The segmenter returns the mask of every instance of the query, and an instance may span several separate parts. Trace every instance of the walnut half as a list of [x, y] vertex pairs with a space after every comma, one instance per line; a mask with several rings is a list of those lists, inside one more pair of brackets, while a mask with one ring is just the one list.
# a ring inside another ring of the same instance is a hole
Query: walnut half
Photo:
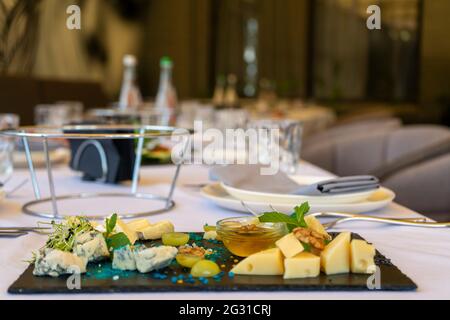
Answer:
[[307, 228], [298, 227], [293, 230], [293, 233], [296, 238], [300, 241], [304, 243], [309, 244], [313, 247], [319, 250], [323, 250], [325, 247], [325, 236], [311, 229]]
[[209, 254], [209, 251], [202, 247], [194, 245], [195, 246], [184, 245], [186, 246], [182, 246], [178, 249], [178, 253], [180, 254], [184, 254], [191, 255], [203, 258], [205, 255]]

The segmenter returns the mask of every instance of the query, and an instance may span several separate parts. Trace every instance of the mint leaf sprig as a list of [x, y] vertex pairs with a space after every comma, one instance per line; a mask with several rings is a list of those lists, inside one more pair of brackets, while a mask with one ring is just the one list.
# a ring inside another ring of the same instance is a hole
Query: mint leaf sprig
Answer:
[[308, 228], [308, 226], [304, 218], [305, 214], [309, 212], [310, 208], [309, 203], [305, 202], [300, 205], [295, 207], [294, 211], [291, 215], [287, 215], [283, 213], [279, 212], [266, 212], [262, 214], [259, 218], [259, 222], [280, 223], [286, 223], [288, 228], [289, 232], [298, 227]]
[[117, 214], [113, 214], [110, 218], [106, 218], [105, 223], [105, 227], [106, 231], [103, 234], [104, 237], [109, 251], [112, 251], [131, 244], [130, 240], [128, 238], [125, 233], [121, 232], [117, 233], [114, 233], [114, 229], [115, 229], [117, 221]]
[[294, 208], [294, 212], [291, 216], [295, 217], [298, 223], [298, 226], [301, 227], [307, 228], [308, 226], [305, 220], [304, 221], [304, 216], [309, 212], [310, 208], [309, 204], [308, 202], [305, 202], [300, 205], [301, 206], [297, 206]]
[[[291, 215], [287, 215], [283, 213], [279, 212], [267, 212], [262, 214], [259, 218], [259, 222], [282, 223], [286, 223], [289, 232], [292, 232], [293, 229], [300, 227], [305, 228], [309, 228], [304, 218], [306, 213], [308, 213], [310, 209], [309, 203], [304, 201], [300, 206], [296, 206], [293, 213]], [[310, 244], [301, 242], [304, 248], [304, 250], [310, 252], [311, 248]]]

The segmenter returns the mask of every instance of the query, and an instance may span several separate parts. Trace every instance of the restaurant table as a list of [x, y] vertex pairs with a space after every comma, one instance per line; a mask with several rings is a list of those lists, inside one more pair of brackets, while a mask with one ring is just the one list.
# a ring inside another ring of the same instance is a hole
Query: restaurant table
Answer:
[[[46, 235], [31, 234], [13, 239], [0, 238], [0, 299], [181, 299], [185, 300], [208, 299], [249, 299], [253, 300], [270, 299], [444, 299], [450, 299], [450, 229], [431, 229], [394, 226], [363, 222], [350, 222], [338, 226], [335, 231], [347, 230], [358, 233], [370, 242], [416, 283], [418, 287], [417, 291], [405, 292], [372, 291], [356, 292], [335, 291], [305, 292], [222, 292], [152, 293], [100, 294], [77, 294], [63, 295], [59, 294], [19, 295], [8, 294], [7, 289], [27, 267], [25, 260], [30, 259], [32, 251], [40, 248], [46, 240]], [[177, 231], [201, 231], [204, 223], [213, 224], [220, 219], [241, 214], [220, 208], [200, 196], [199, 189], [189, 188], [183, 185], [208, 182], [208, 167], [188, 165], [182, 167], [174, 197], [177, 205], [172, 211], [149, 217], [150, 221], [171, 220], [174, 224]], [[32, 188], [30, 182], [10, 198], [0, 201], [0, 226], [35, 226], [41, 219], [21, 213], [21, 205], [32, 198]], [[75, 191], [126, 190], [127, 186], [104, 185], [99, 183], [83, 182], [78, 175], [72, 172], [66, 167], [58, 167], [53, 169], [58, 195]], [[168, 191], [175, 166], [162, 166], [144, 167], [141, 172], [141, 181], [139, 190], [163, 194]], [[400, 205], [393, 203], [383, 210], [369, 214], [384, 217], [414, 217], [418, 214]], [[329, 177], [330, 173], [305, 162], [300, 162], [298, 174]], [[14, 173], [11, 185], [29, 177], [27, 170], [19, 170]], [[45, 170], [39, 170], [38, 175], [43, 195], [47, 189]], [[115, 203], [108, 203], [111, 207], [122, 206], [129, 202], [118, 198]], [[99, 210], [107, 204], [96, 201], [95, 205]]]

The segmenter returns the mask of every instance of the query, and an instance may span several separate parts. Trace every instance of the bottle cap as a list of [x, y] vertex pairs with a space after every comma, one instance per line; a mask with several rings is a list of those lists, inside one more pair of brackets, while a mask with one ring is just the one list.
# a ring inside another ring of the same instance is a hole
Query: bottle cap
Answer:
[[123, 56], [123, 62], [124, 66], [130, 67], [131, 66], [136, 66], [137, 64], [137, 60], [135, 56], [133, 55], [128, 55], [130, 54]]
[[173, 66], [173, 63], [170, 57], [166, 56], [163, 56], [160, 61], [160, 67], [164, 68], [166, 68], [164, 67], [169, 68]]

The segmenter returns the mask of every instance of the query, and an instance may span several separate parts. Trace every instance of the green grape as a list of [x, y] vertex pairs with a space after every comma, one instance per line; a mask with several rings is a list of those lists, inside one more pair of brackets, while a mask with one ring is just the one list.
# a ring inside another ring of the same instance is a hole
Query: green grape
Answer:
[[198, 256], [187, 254], [177, 254], [176, 259], [177, 262], [182, 266], [188, 268], [192, 268], [192, 266], [204, 258]]
[[194, 277], [212, 277], [220, 273], [220, 269], [218, 265], [214, 262], [209, 260], [200, 260], [192, 266], [191, 271], [191, 275]]
[[184, 245], [188, 243], [189, 239], [189, 234], [183, 233], [174, 232], [170, 232], [162, 235], [162, 242], [164, 245], [171, 246], [175, 246], [175, 247]]

